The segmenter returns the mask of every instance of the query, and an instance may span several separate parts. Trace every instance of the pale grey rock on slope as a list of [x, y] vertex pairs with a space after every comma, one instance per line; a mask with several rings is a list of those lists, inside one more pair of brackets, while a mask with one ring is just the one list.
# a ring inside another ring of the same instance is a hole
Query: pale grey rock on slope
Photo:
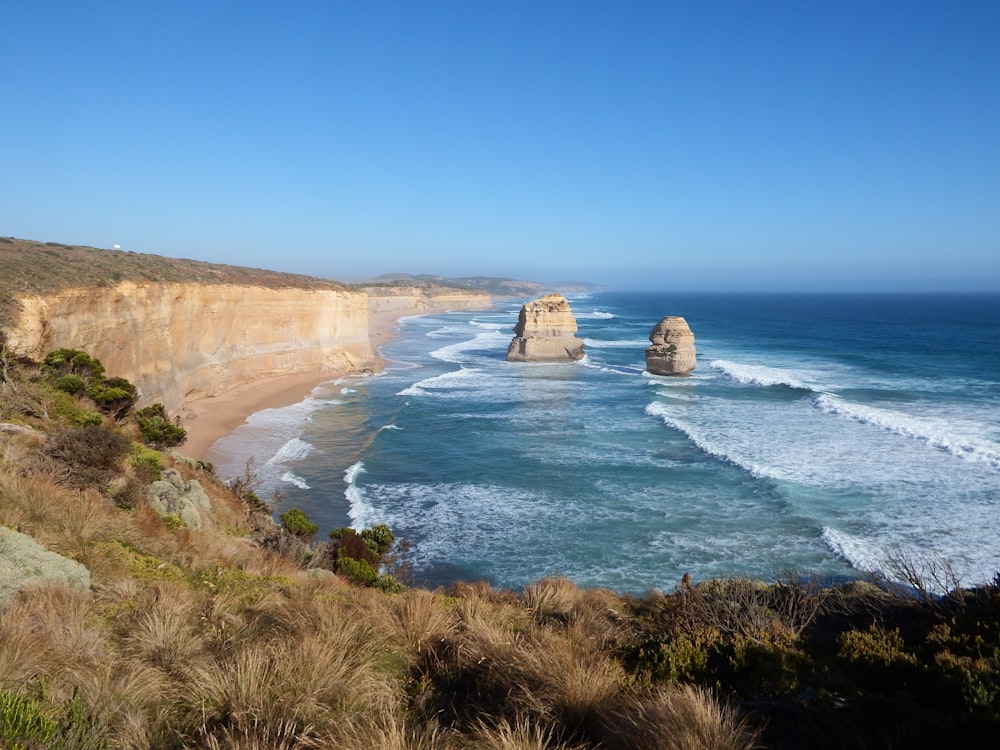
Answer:
[[177, 515], [186, 526], [199, 531], [202, 524], [201, 510], [211, 510], [211, 504], [207, 494], [197, 480], [186, 481], [176, 469], [169, 468], [162, 471], [162, 479], [151, 483], [148, 489], [148, 503], [161, 515]]
[[550, 294], [542, 298], [524, 304], [520, 310], [518, 322], [514, 328], [515, 336], [508, 347], [507, 360], [514, 362], [550, 362], [579, 360], [584, 356], [583, 341], [575, 336], [577, 325], [567, 300], [563, 295]]
[[665, 316], [653, 328], [650, 335], [651, 345], [645, 349], [646, 370], [652, 374], [672, 376], [682, 376], [687, 375], [696, 368], [696, 353], [694, 335], [685, 319], [679, 316]]
[[20, 590], [54, 584], [61, 584], [90, 593], [90, 574], [88, 569], [80, 563], [46, 549], [29, 536], [0, 525], [0, 608], [6, 606]]

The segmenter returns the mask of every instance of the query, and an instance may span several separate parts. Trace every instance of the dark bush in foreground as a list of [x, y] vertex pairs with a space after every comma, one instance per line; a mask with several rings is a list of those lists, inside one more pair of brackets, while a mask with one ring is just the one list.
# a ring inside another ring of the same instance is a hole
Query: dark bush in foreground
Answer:
[[131, 452], [131, 442], [125, 435], [103, 426], [96, 425], [63, 430], [52, 435], [45, 449], [45, 453], [63, 467], [61, 478], [66, 484], [76, 487], [99, 486], [105, 484], [120, 471], [122, 459]]

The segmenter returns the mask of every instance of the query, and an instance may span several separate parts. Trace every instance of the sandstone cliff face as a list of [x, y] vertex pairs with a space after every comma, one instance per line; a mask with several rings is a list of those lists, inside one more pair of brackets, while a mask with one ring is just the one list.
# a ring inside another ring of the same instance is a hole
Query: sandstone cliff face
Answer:
[[584, 357], [583, 341], [575, 337], [577, 325], [567, 300], [561, 295], [551, 294], [522, 306], [517, 324], [514, 328], [515, 336], [508, 347], [507, 361], [533, 362], [574, 361]]
[[10, 346], [35, 358], [60, 347], [84, 349], [101, 360], [109, 373], [127, 378], [138, 387], [142, 404], [162, 402], [169, 411], [177, 411], [187, 401], [216, 394], [255, 379], [288, 373], [359, 370], [378, 366], [369, 338], [369, 295], [345, 289], [300, 289], [218, 284], [123, 282], [114, 287], [71, 289], [43, 296], [19, 297], [20, 312], [14, 325], [5, 332]]
[[645, 355], [647, 371], [654, 374], [672, 376], [684, 376], [694, 370], [696, 365], [696, 353], [693, 333], [683, 317], [675, 316], [666, 316], [653, 327], [650, 336], [651, 346], [647, 347]]

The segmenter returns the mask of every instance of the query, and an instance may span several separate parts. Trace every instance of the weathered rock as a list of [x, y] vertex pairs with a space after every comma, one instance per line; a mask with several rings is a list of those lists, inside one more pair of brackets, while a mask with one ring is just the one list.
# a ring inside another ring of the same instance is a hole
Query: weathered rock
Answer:
[[31, 537], [0, 525], [0, 607], [5, 606], [19, 590], [51, 584], [61, 584], [90, 593], [90, 573], [86, 567], [75, 561], [45, 549]]
[[575, 337], [577, 325], [567, 300], [562, 295], [550, 294], [540, 299], [524, 304], [521, 309], [517, 325], [513, 328], [515, 335], [508, 348], [507, 360], [519, 362], [546, 362], [579, 360], [584, 356], [583, 341]]
[[162, 471], [162, 479], [152, 483], [148, 490], [148, 502], [161, 515], [177, 515], [185, 525], [196, 530], [201, 528], [202, 522], [200, 510], [211, 510], [211, 504], [207, 494], [197, 480], [185, 481], [177, 470], [169, 468]]
[[674, 316], [666, 316], [654, 326], [649, 337], [652, 344], [645, 350], [646, 370], [652, 374], [672, 376], [685, 376], [696, 368], [696, 352], [693, 334], [684, 317]]

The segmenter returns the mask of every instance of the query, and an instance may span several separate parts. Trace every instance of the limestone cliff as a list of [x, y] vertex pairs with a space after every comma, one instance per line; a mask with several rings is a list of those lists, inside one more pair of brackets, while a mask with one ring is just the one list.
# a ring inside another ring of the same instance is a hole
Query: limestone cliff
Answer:
[[550, 294], [540, 299], [524, 304], [520, 310], [518, 322], [514, 328], [515, 336], [508, 347], [507, 361], [532, 362], [572, 361], [581, 359], [584, 355], [582, 340], [575, 337], [577, 325], [567, 300], [562, 295]]
[[378, 364], [369, 339], [369, 295], [344, 288], [316, 289], [275, 288], [247, 285], [124, 281], [112, 287], [71, 288], [48, 294], [18, 295], [19, 309], [14, 324], [4, 332], [9, 346], [36, 358], [60, 347], [84, 349], [101, 360], [108, 372], [129, 379], [138, 387], [141, 403], [163, 402], [168, 411], [176, 411], [188, 400], [215, 395], [242, 383], [280, 374], [313, 371], [348, 371], [374, 367]]
[[683, 317], [675, 316], [665, 316], [653, 328], [650, 335], [651, 346], [647, 347], [645, 354], [647, 371], [654, 374], [672, 376], [684, 376], [694, 370], [696, 365], [696, 353], [693, 333]]

